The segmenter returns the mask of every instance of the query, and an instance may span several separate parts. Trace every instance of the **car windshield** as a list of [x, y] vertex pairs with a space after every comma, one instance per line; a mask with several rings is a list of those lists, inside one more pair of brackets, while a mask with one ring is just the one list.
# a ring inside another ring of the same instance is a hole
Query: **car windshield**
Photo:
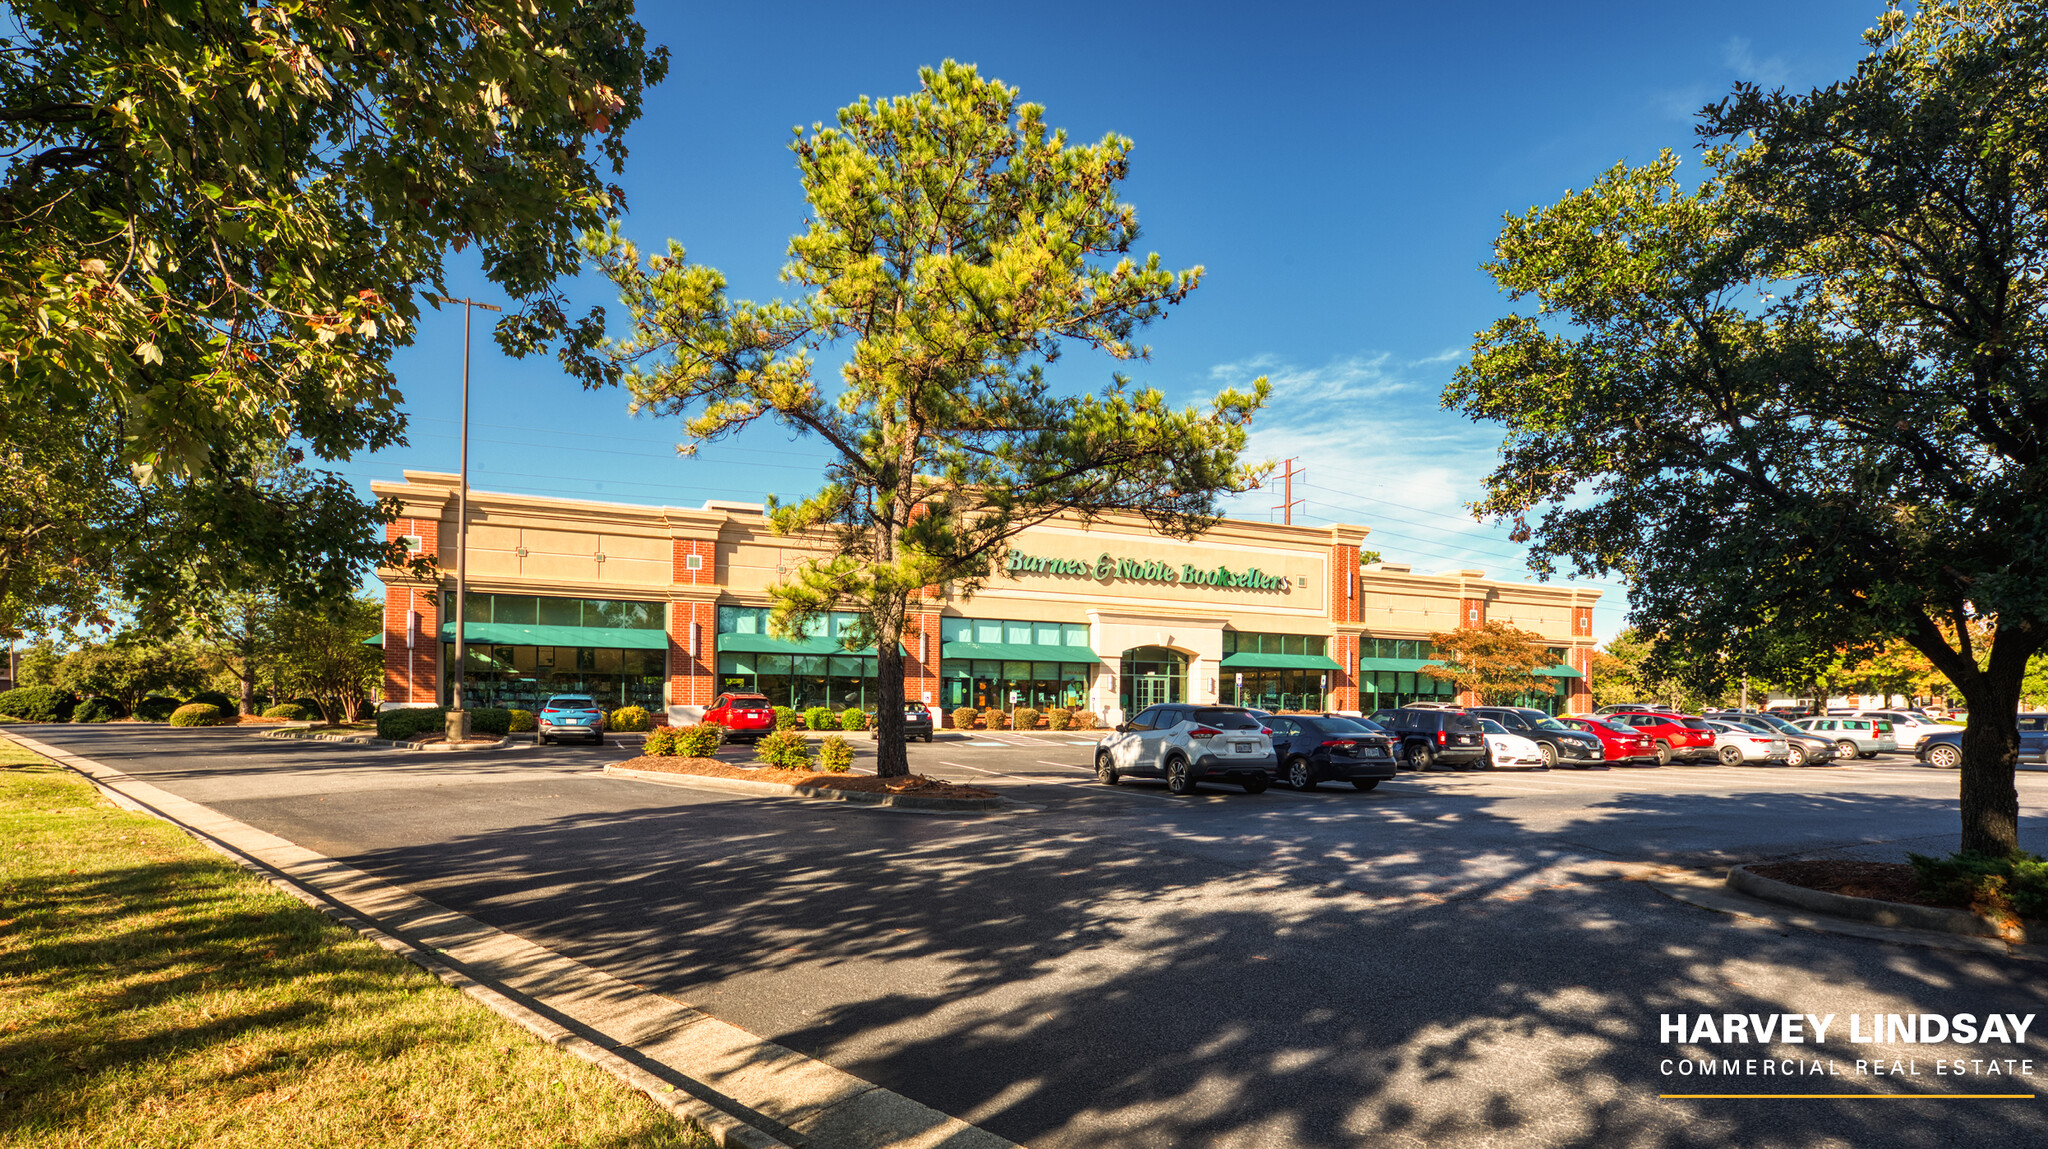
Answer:
[[1704, 720], [1695, 718], [1688, 718], [1680, 721], [1679, 724], [1691, 729], [1700, 730], [1708, 730], [1712, 729]]
[[1553, 717], [1547, 716], [1533, 716], [1526, 716], [1532, 727], [1536, 729], [1555, 731], [1571, 729]]
[[926, 705], [919, 702], [913, 702], [907, 701], [904, 705], [905, 714], [927, 714], [928, 712]]
[[551, 710], [586, 710], [595, 708], [594, 700], [586, 696], [558, 696], [548, 700], [544, 708]]
[[1478, 732], [1481, 728], [1478, 724], [1479, 720], [1469, 714], [1461, 712], [1446, 712], [1443, 716], [1443, 730], [1457, 732]]
[[1765, 714], [1744, 720], [1775, 731], [1782, 732], [1800, 732], [1798, 727], [1775, 715]]
[[1482, 718], [1477, 721], [1481, 729], [1487, 734], [1505, 734], [1509, 733], [1503, 726], [1493, 719]]
[[1191, 719], [1196, 722], [1223, 730], [1258, 730], [1262, 724], [1245, 710], [1231, 709], [1198, 709], [1192, 712]]
[[755, 695], [751, 696], [729, 696], [729, 706], [740, 708], [766, 708], [769, 704], [765, 696]]
[[1632, 735], [1636, 733], [1635, 728], [1619, 721], [1602, 721], [1589, 724], [1603, 727], [1611, 732]]
[[1337, 734], [1377, 733], [1383, 730], [1368, 720], [1360, 718], [1329, 717], [1301, 720], [1304, 726], [1322, 733]]

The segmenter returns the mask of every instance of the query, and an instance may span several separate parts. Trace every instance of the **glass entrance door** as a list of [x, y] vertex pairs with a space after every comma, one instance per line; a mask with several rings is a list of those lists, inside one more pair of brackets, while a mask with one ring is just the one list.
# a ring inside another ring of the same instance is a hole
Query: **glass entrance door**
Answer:
[[1162, 647], [1139, 647], [1124, 651], [1119, 663], [1120, 703], [1127, 716], [1148, 706], [1179, 703], [1186, 699], [1187, 655]]

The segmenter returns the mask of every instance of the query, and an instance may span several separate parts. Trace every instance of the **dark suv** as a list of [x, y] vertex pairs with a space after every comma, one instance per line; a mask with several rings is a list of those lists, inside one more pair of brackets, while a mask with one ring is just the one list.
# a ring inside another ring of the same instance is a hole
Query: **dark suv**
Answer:
[[1378, 711], [1371, 720], [1386, 730], [1401, 759], [1410, 769], [1425, 770], [1436, 764], [1448, 767], [1482, 765], [1487, 757], [1487, 748], [1478, 718], [1461, 710], [1447, 710], [1402, 708]]
[[1480, 717], [1493, 719], [1510, 733], [1529, 739], [1537, 744], [1546, 767], [1570, 766], [1582, 769], [1605, 765], [1605, 755], [1599, 737], [1569, 728], [1538, 708], [1480, 706], [1467, 708], [1467, 712]]

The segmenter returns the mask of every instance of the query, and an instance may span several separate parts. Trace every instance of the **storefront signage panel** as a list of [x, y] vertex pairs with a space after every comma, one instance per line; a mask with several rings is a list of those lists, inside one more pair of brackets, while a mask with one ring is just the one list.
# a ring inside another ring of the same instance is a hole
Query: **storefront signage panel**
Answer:
[[1199, 567], [1192, 563], [1177, 564], [1153, 559], [1136, 559], [1103, 552], [1092, 560], [1033, 555], [1012, 548], [1003, 567], [1009, 575], [1034, 574], [1089, 578], [1102, 582], [1117, 580], [1289, 593], [1293, 581], [1284, 576], [1270, 574], [1256, 567], [1232, 570], [1229, 566]]

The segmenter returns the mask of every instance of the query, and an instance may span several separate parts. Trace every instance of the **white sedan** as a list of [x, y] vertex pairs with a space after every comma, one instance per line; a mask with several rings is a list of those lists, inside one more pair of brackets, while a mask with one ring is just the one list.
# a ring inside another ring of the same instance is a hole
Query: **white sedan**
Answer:
[[1488, 764], [1495, 768], [1542, 766], [1544, 761], [1541, 749], [1536, 742], [1508, 731], [1499, 722], [1481, 717], [1480, 722], [1488, 753]]
[[1790, 751], [1789, 741], [1781, 734], [1762, 727], [1710, 719], [1708, 723], [1716, 735], [1716, 754], [1721, 764], [1730, 766], [1759, 761], [1787, 761]]

